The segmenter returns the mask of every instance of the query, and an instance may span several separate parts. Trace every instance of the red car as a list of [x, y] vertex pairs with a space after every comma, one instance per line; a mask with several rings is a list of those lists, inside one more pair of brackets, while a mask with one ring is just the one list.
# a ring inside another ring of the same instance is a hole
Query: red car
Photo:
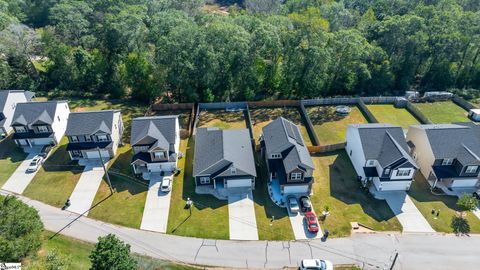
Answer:
[[319, 227], [316, 215], [312, 212], [311, 211], [305, 213], [305, 218], [307, 222], [308, 230], [311, 233], [318, 233], [319, 229]]

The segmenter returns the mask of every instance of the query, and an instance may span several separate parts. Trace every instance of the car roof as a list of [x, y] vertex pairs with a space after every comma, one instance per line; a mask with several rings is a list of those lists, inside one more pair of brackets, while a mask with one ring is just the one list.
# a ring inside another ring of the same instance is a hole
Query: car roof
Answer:
[[316, 259], [306, 259], [302, 261], [303, 266], [306, 267], [318, 267], [320, 265], [320, 261]]

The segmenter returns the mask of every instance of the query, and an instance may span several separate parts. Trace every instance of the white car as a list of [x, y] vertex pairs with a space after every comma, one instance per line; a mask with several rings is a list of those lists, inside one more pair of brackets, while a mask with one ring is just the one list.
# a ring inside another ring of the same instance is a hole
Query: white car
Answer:
[[165, 176], [162, 181], [161, 186], [160, 188], [162, 192], [167, 192], [171, 191], [172, 183], [172, 177], [169, 176]]
[[299, 212], [299, 205], [297, 199], [294, 197], [289, 197], [287, 200], [288, 205], [290, 212], [290, 213], [295, 214]]
[[330, 261], [326, 260], [314, 259], [304, 259], [306, 260], [302, 260], [300, 268], [302, 270], [334, 270], [333, 265]]
[[27, 169], [27, 172], [33, 172], [37, 171], [40, 167], [43, 161], [43, 157], [37, 155], [37, 156], [34, 157], [30, 163]]

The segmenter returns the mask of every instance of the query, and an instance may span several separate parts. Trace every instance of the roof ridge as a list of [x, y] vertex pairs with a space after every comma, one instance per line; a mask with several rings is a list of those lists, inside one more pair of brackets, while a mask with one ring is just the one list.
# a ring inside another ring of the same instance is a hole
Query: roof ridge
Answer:
[[112, 112], [121, 112], [121, 110], [115, 109], [108, 109], [106, 110], [102, 110], [88, 111], [74, 112], [69, 113], [71, 114], [80, 114], [95, 113]]

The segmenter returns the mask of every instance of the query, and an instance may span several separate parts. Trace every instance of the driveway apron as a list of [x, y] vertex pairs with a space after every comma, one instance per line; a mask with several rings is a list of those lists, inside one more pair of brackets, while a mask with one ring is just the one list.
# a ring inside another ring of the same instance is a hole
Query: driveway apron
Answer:
[[319, 223], [319, 231], [317, 234], [313, 234], [308, 231], [308, 227], [304, 216], [304, 213], [291, 213], [287, 206], [290, 221], [294, 235], [296, 240], [302, 240], [320, 238], [324, 235], [321, 228]]
[[2, 189], [13, 192], [21, 195], [30, 183], [38, 171], [32, 172], [27, 173], [26, 171], [33, 158], [41, 151], [31, 151], [26, 158], [18, 167], [3, 186]]
[[148, 189], [142, 220], [140, 228], [144, 230], [166, 233], [167, 229], [168, 220], [170, 204], [171, 196], [171, 192], [165, 193], [166, 192], [161, 192], [160, 188], [163, 177], [158, 173], [152, 173], [150, 177], [149, 190]]
[[258, 240], [258, 235], [256, 219], [253, 199], [253, 195], [251, 191], [247, 192], [233, 193], [228, 195], [229, 227], [230, 239], [235, 240]]

